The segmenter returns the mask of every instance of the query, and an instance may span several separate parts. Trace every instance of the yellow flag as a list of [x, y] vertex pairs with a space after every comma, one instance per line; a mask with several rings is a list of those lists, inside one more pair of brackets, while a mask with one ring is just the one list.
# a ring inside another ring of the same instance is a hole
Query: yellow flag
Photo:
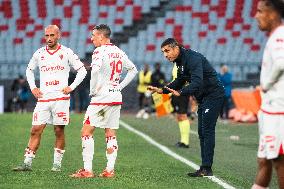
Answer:
[[152, 96], [154, 103], [156, 111], [156, 116], [159, 117], [164, 116], [169, 114], [173, 111], [173, 107], [171, 103], [171, 95], [169, 94], [163, 94], [153, 93]]

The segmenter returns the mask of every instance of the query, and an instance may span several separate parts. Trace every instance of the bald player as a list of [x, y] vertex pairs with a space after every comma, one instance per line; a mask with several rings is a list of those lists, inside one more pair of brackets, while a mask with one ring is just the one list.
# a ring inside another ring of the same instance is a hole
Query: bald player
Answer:
[[[47, 124], [51, 124], [54, 125], [55, 140], [54, 149], [54, 159], [52, 171], [61, 171], [61, 163], [64, 153], [65, 141], [64, 128], [69, 122], [70, 93], [80, 84], [85, 77], [87, 72], [79, 58], [72, 50], [62, 45], [58, 41], [60, 38], [60, 29], [55, 25], [50, 25], [45, 28], [44, 36], [46, 41], [46, 46], [40, 48], [34, 53], [27, 67], [26, 72], [27, 79], [31, 90], [37, 101], [37, 103], [33, 113], [29, 142], [24, 154], [24, 162], [12, 170], [17, 171], [31, 171], [32, 163], [40, 144], [42, 134]], [[68, 87], [68, 80], [70, 69], [71, 67], [77, 71], [77, 75], [73, 83]], [[38, 88], [35, 83], [35, 79], [34, 72], [38, 66], [40, 74], [40, 87]]]

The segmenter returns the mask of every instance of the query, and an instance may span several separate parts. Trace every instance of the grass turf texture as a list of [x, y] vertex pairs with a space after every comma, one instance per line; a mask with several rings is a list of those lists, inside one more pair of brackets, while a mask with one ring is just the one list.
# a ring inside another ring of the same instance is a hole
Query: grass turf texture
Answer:
[[[77, 114], [71, 116], [71, 123], [65, 131], [66, 137], [66, 150], [63, 161], [62, 173], [55, 173], [50, 171], [53, 161], [53, 152], [54, 138], [53, 127], [47, 127], [44, 132], [42, 138], [41, 145], [33, 162], [33, 172], [15, 172], [11, 171], [12, 168], [23, 161], [23, 153], [28, 141], [31, 121], [31, 114], [4, 114], [0, 116], [0, 131], [1, 135], [0, 140], [0, 188], [94, 188], [186, 188], [221, 188], [220, 186], [205, 178], [190, 178], [186, 176], [186, 173], [193, 170], [184, 164], [170, 157], [149, 144], [139, 137], [123, 128], [118, 129], [118, 140], [119, 148], [118, 157], [116, 165], [116, 177], [111, 179], [98, 178], [84, 179], [77, 179], [69, 178], [69, 175], [83, 166], [82, 161], [80, 131], [83, 119], [83, 115]], [[243, 125], [229, 124], [225, 125], [218, 123], [216, 134], [216, 146], [213, 171], [216, 176], [238, 188], [250, 188], [255, 176], [256, 164], [256, 155], [258, 136], [256, 125]], [[199, 141], [197, 135], [191, 133], [190, 145], [190, 149], [177, 149], [174, 145], [177, 141], [179, 137], [178, 127], [176, 123], [173, 119], [168, 118], [141, 120], [137, 119], [132, 115], [123, 115], [122, 120], [139, 130], [147, 134], [160, 143], [168, 147], [180, 155], [200, 165], [200, 156]], [[95, 152], [93, 164], [94, 172], [98, 175], [105, 167], [106, 162], [105, 153], [105, 144], [104, 133], [102, 129], [96, 129], [95, 134]], [[229, 135], [240, 135], [240, 141], [230, 141]], [[271, 184], [270, 188], [278, 188], [275, 177]], [[194, 122], [191, 127], [195, 132], [197, 129]]]

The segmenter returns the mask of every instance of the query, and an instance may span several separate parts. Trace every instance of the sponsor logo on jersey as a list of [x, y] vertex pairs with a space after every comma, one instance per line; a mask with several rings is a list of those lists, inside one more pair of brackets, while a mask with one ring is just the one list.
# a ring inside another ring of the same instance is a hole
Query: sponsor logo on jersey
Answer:
[[60, 84], [59, 83], [59, 81], [57, 80], [53, 80], [55, 81], [48, 81], [46, 82], [46, 86], [52, 86]]
[[41, 72], [56, 71], [64, 70], [65, 67], [63, 66], [58, 65], [56, 66], [42, 66], [40, 69]]
[[63, 58], [63, 54], [59, 55], [60, 59], [62, 60]]
[[122, 90], [118, 89], [109, 89], [109, 92], [120, 92]]
[[44, 60], [44, 56], [41, 56], [41, 60]]

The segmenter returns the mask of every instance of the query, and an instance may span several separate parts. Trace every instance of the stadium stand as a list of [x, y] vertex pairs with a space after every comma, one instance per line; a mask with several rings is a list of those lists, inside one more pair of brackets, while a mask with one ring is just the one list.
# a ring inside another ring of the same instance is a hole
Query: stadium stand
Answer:
[[266, 36], [258, 31], [257, 23], [253, 19], [256, 9], [256, 1], [233, 0], [229, 1], [223, 0], [202, 0], [200, 1], [183, 1], [183, 4], [176, 6], [174, 10], [168, 11], [164, 17], [157, 18], [157, 22], [149, 25], [145, 31], [139, 31], [138, 36], [130, 38], [128, 43], [121, 44], [121, 47], [129, 54], [131, 59], [135, 59], [139, 62], [151, 62], [164, 61], [160, 51], [160, 45], [163, 40], [169, 37], [173, 36], [181, 42], [186, 47], [198, 50], [208, 58], [215, 66], [218, 70], [218, 66], [222, 63], [228, 64], [234, 74], [234, 80], [244, 80], [247, 73], [254, 73], [258, 72], [258, 66], [261, 60], [262, 52]]
[[10, 78], [24, 72], [26, 64], [34, 51], [44, 44], [42, 29], [50, 23], [59, 25], [63, 30], [61, 43], [75, 50], [82, 59], [86, 58], [86, 53], [92, 52], [93, 48], [90, 39], [90, 32], [96, 23], [106, 23], [113, 29], [115, 40], [137, 65], [141, 65], [145, 62], [150, 64], [159, 61], [165, 61], [160, 51], [160, 44], [165, 38], [173, 36], [179, 40], [186, 47], [190, 47], [201, 52], [218, 68], [220, 63], [227, 63], [234, 74], [234, 80], [244, 80], [247, 73], [257, 72], [266, 36], [259, 32], [253, 17], [255, 13], [257, 0], [202, 0], [198, 1], [190, 0], [164, 1], [156, 0], [147, 0], [143, 1], [137, 0], [2, 0], [0, 4], [0, 44], [0, 67], [0, 79]]

